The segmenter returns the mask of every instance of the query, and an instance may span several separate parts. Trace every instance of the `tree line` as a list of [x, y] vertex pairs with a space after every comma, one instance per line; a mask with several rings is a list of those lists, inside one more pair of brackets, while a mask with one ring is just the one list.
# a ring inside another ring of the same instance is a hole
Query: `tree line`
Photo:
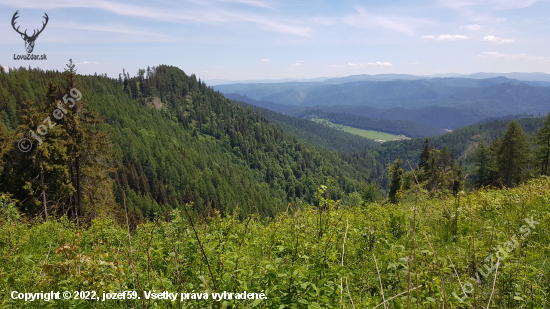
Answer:
[[519, 185], [537, 176], [549, 176], [550, 142], [550, 112], [536, 133], [531, 136], [525, 133], [518, 121], [514, 120], [510, 121], [506, 131], [503, 136], [494, 138], [490, 144], [484, 141], [477, 143], [475, 150], [469, 157], [472, 174], [464, 175], [463, 159], [455, 160], [455, 156], [446, 145], [440, 150], [431, 147], [428, 138], [424, 142], [419, 159], [419, 163], [416, 167], [405, 172], [402, 167], [403, 162], [397, 157], [392, 164], [388, 164], [388, 172], [390, 180], [389, 191], [389, 200], [393, 203], [399, 203], [403, 191], [417, 185], [431, 193], [448, 191], [456, 195], [463, 188], [465, 179], [469, 179], [471, 184], [478, 188], [490, 186], [511, 188]]
[[[0, 74], [1, 150], [0, 192], [8, 193], [25, 213], [44, 216], [66, 214], [70, 217], [94, 217], [104, 213], [113, 213], [125, 222], [124, 208], [128, 208], [130, 221], [139, 222], [166, 212], [186, 202], [193, 203], [195, 212], [206, 212], [216, 209], [223, 212], [238, 210], [241, 215], [256, 213], [265, 216], [272, 216], [283, 202], [314, 203], [316, 189], [329, 178], [335, 180], [333, 196], [337, 198], [359, 190], [370, 174], [361, 174], [335, 153], [307, 143], [269, 121], [256, 111], [238, 106], [207, 86], [199, 79], [173, 67], [162, 65], [141, 70], [133, 78], [126, 70], [116, 79], [101, 75], [78, 76], [73, 67], [62, 73], [23, 68], [6, 70]], [[43, 137], [44, 143], [39, 146], [35, 143], [29, 152], [23, 153], [17, 149], [17, 141], [33, 128], [37, 127], [56, 107], [57, 102], [74, 87], [81, 90], [84, 99]], [[12, 114], [15, 105], [15, 119]]]

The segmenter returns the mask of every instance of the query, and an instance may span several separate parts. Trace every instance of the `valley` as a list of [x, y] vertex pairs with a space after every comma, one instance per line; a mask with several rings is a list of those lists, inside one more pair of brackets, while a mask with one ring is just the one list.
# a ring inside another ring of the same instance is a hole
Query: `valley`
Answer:
[[425, 125], [451, 130], [475, 123], [489, 117], [500, 117], [517, 114], [532, 115], [546, 114], [550, 97], [550, 87], [544, 82], [535, 82], [531, 80], [521, 80], [500, 76], [484, 78], [449, 77], [424, 77], [401, 75], [361, 76], [313, 82], [298, 82], [251, 84], [227, 84], [213, 87], [227, 95], [245, 96], [267, 108], [290, 115], [298, 116], [306, 110], [319, 110], [330, 113], [343, 113], [369, 118], [408, 121]]
[[[70, 63], [65, 72], [20, 68], [0, 73], [0, 242], [4, 265], [0, 272], [0, 288], [0, 301], [14, 308], [34, 308], [37, 303], [21, 304], [10, 298], [10, 290], [36, 290], [84, 287], [89, 290], [136, 291], [195, 291], [208, 296], [221, 292], [262, 291], [266, 299], [224, 301], [224, 308], [301, 308], [379, 307], [389, 301], [396, 307], [475, 306], [485, 306], [493, 286], [473, 281], [471, 293], [461, 293], [461, 284], [478, 274], [471, 261], [493, 255], [494, 247], [508, 242], [510, 234], [525, 238], [511, 247], [498, 272], [504, 284], [518, 287], [512, 292], [499, 286], [495, 304], [508, 309], [520, 299], [541, 308], [548, 303], [546, 288], [550, 272], [545, 268], [548, 251], [549, 169], [550, 113], [545, 117], [518, 114], [492, 117], [463, 126], [483, 116], [464, 110], [462, 115], [447, 106], [416, 109], [337, 105], [291, 106], [253, 99], [242, 94], [221, 95], [198, 78], [174, 66], [161, 65], [116, 79], [101, 75], [77, 75]], [[28, 130], [36, 127], [57, 107], [58, 98], [76, 88], [83, 94], [77, 109], [70, 110], [39, 143], [24, 152], [17, 146]], [[142, 299], [115, 303], [120, 308], [152, 307], [207, 308], [219, 303], [210, 299], [168, 301]], [[438, 117], [442, 123], [454, 112], [457, 117], [452, 132], [434, 124]], [[69, 308], [95, 308], [95, 302], [84, 299], [72, 302]], [[65, 303], [40, 301], [41, 307], [66, 308]], [[530, 234], [525, 233], [525, 217], [533, 224]], [[413, 287], [410, 298], [403, 295]]]
[[7, 1], [1, 1], [0, 81], [0, 309], [550, 309], [550, 18], [550, 1], [524, 0], [427, 1], [233, 0], [167, 1], [81, 0]]
[[334, 124], [329, 121], [325, 119], [316, 119], [314, 118], [310, 120], [327, 126], [335, 128], [339, 130], [360, 136], [380, 142], [390, 141], [395, 140], [404, 140], [409, 138], [403, 135], [395, 135], [378, 131], [366, 130], [359, 129], [343, 125]]

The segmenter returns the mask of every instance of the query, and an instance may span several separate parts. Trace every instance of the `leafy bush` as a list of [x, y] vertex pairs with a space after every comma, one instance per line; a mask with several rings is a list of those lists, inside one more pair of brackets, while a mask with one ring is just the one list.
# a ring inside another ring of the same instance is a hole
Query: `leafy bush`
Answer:
[[[219, 308], [372, 308], [386, 301], [387, 308], [461, 308], [486, 308], [492, 293], [491, 308], [546, 308], [550, 301], [548, 295], [550, 243], [550, 179], [540, 178], [520, 187], [505, 190], [485, 189], [466, 194], [429, 198], [423, 194], [417, 199], [405, 200], [397, 205], [373, 203], [367, 207], [341, 207], [329, 197], [330, 187], [322, 187], [317, 193], [318, 206], [291, 205], [271, 219], [252, 214], [240, 219], [237, 211], [223, 215], [215, 209], [201, 217], [193, 216], [194, 205], [187, 205], [132, 230], [125, 226], [117, 226], [109, 219], [96, 220], [88, 227], [80, 226], [63, 218], [42, 222], [1, 221], [0, 226], [0, 254], [3, 265], [0, 269], [0, 308], [11, 308]], [[11, 291], [51, 291], [91, 290], [100, 295], [104, 292], [136, 291], [142, 299], [98, 301], [80, 300], [34, 301], [11, 300]], [[145, 300], [142, 290], [177, 293], [265, 292], [267, 299], [214, 301], [210, 299]], [[518, 242], [499, 263], [496, 271], [496, 248], [504, 246], [514, 234]], [[521, 232], [527, 225], [525, 218], [537, 221], [528, 236]], [[495, 269], [485, 277], [478, 272], [491, 268], [491, 255]], [[472, 281], [477, 272], [481, 284]], [[464, 297], [463, 288], [471, 292]]]

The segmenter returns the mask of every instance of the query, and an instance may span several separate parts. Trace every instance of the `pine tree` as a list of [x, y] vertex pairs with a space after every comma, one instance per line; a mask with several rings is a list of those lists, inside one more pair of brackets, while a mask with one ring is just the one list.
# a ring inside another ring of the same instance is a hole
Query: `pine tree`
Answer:
[[[46, 218], [48, 217], [47, 197], [54, 201], [56, 196], [55, 184], [60, 183], [52, 179], [58, 167], [57, 164], [49, 165], [47, 157], [56, 158], [60, 157], [56, 151], [48, 152], [49, 148], [49, 144], [44, 137], [34, 131], [47, 133], [48, 127], [43, 125], [43, 120], [48, 116], [44, 113], [39, 111], [36, 102], [29, 100], [25, 100], [21, 106], [22, 110], [19, 119], [19, 125], [18, 132], [24, 132], [16, 137], [12, 135], [10, 139], [14, 142], [15, 138], [27, 138], [31, 141], [24, 143], [31, 148], [25, 151], [21, 151], [18, 146], [10, 147], [4, 152], [3, 159], [4, 170], [0, 177], [1, 190], [15, 194], [20, 202], [19, 207], [25, 212], [34, 214], [43, 212]], [[39, 147], [44, 146], [44, 149], [39, 149]], [[30, 146], [31, 142], [35, 144]]]
[[439, 156], [439, 163], [441, 167], [443, 172], [445, 173], [448, 166], [450, 166], [451, 156], [451, 154], [446, 144], [443, 149], [440, 151]]
[[422, 148], [422, 151], [420, 157], [420, 162], [418, 166], [420, 170], [424, 168], [425, 171], [430, 159], [431, 153], [432, 148], [430, 147], [428, 138], [427, 137]]
[[458, 166], [456, 163], [452, 168], [453, 179], [452, 186], [453, 194], [456, 196], [460, 191], [460, 190], [463, 186], [464, 180], [463, 163], [460, 159]]
[[404, 171], [401, 167], [402, 162], [397, 158], [396, 158], [393, 165], [388, 165], [388, 171], [390, 175], [391, 181], [390, 185], [389, 198], [391, 203], [398, 204], [401, 198], [403, 186], [402, 185], [402, 180]]
[[429, 191], [434, 191], [440, 188], [440, 178], [439, 180], [440, 172], [438, 166], [438, 160], [436, 154], [436, 150], [431, 150], [430, 153], [429, 159], [426, 167], [425, 168], [425, 176], [428, 180], [427, 189]]
[[476, 171], [477, 179], [476, 184], [478, 187], [491, 185], [495, 183], [496, 179], [495, 156], [492, 151], [491, 147], [487, 146], [484, 142], [480, 142], [478, 146], [473, 154], [472, 159], [476, 167]]
[[519, 124], [516, 120], [512, 120], [509, 125], [507, 130], [500, 144], [498, 151], [498, 163], [499, 173], [503, 176], [504, 183], [507, 187], [511, 187], [514, 185], [519, 185], [529, 174], [530, 146], [528, 138]]
[[537, 160], [541, 166], [541, 175], [549, 175], [550, 147], [550, 112], [549, 112], [542, 128], [540, 128], [538, 133], [536, 133], [536, 143], [538, 147], [537, 156]]
[[101, 213], [106, 214], [116, 206], [112, 192], [112, 181], [108, 174], [114, 170], [108, 163], [112, 155], [110, 137], [108, 133], [99, 128], [105, 119], [98, 114], [89, 110], [87, 101], [83, 96], [80, 89], [85, 89], [76, 74], [75, 66], [71, 59], [63, 75], [64, 81], [61, 86], [52, 85], [47, 95], [50, 100], [49, 110], [59, 110], [58, 117], [57, 134], [51, 137], [59, 147], [65, 147], [67, 159], [65, 163], [70, 185], [68, 186], [67, 203], [72, 210], [74, 217], [89, 216], [96, 216]]

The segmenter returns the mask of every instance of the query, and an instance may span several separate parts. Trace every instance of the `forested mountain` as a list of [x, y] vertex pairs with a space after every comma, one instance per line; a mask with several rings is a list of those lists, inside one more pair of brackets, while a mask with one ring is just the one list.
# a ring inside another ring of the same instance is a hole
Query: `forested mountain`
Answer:
[[[111, 79], [104, 76], [77, 76], [85, 100], [89, 102], [89, 110], [106, 117], [103, 125], [89, 125], [90, 136], [96, 136], [94, 132], [108, 132], [113, 145], [111, 153], [102, 158], [88, 154], [87, 169], [81, 182], [92, 184], [93, 174], [108, 172], [114, 184], [114, 198], [119, 205], [126, 202], [130, 208], [150, 217], [179, 204], [181, 200], [195, 203], [197, 211], [214, 208], [224, 211], [239, 207], [244, 214], [254, 211], [271, 216], [276, 210], [272, 208], [287, 201], [303, 201], [312, 202], [317, 188], [329, 178], [334, 179], [334, 198], [359, 189], [361, 179], [369, 179], [372, 174], [360, 174], [340, 159], [337, 154], [311, 145], [271, 123], [259, 113], [233, 103], [195, 78], [174, 67], [161, 66], [140, 71], [137, 77], [131, 77], [126, 72], [117, 79]], [[99, 200], [95, 200], [83, 189], [79, 191], [73, 176], [60, 176], [47, 168], [56, 164], [69, 174], [74, 175], [75, 158], [64, 157], [69, 146], [61, 144], [63, 123], [57, 124], [44, 138], [44, 144], [39, 147], [35, 144], [23, 159], [15, 143], [24, 133], [21, 128], [35, 128], [51, 111], [65, 89], [69, 89], [66, 73], [21, 68], [0, 73], [0, 105], [3, 122], [2, 145], [3, 153], [0, 191], [10, 193], [30, 212], [38, 213], [46, 209], [51, 212], [63, 213], [72, 209], [79, 194], [83, 193], [82, 200], [83, 207], [91, 212], [97, 211]], [[54, 149], [54, 145], [60, 157], [53, 163], [46, 153], [38, 165], [35, 157], [45, 149]], [[384, 167], [371, 170], [375, 178], [384, 174]], [[100, 172], [95, 160], [100, 160], [106, 169]], [[356, 139], [351, 148], [362, 147]], [[59, 198], [56, 202], [49, 200], [50, 196]], [[84, 107], [76, 113], [86, 113]], [[29, 116], [37, 118], [30, 122]], [[52, 184], [61, 181], [57, 187]], [[34, 110], [36, 115], [28, 115]]]
[[[442, 149], [446, 147], [450, 150], [452, 158], [456, 160], [462, 159], [467, 160], [474, 151], [480, 142], [490, 143], [495, 139], [503, 136], [511, 120], [497, 120], [473, 125], [458, 129], [450, 133], [429, 138], [430, 147], [437, 149]], [[419, 164], [423, 146], [426, 140], [425, 138], [415, 138], [410, 140], [386, 142], [378, 146], [361, 153], [349, 154], [342, 155], [347, 161], [358, 168], [365, 163], [365, 158], [374, 159], [381, 165], [386, 165], [393, 162], [397, 157], [404, 162], [403, 168], [407, 170], [410, 169], [408, 161], [414, 169]], [[521, 118], [518, 122], [526, 133], [531, 135], [537, 132], [539, 128], [543, 127], [543, 117]]]
[[[419, 137], [432, 136], [447, 133], [441, 128], [405, 120], [400, 120], [399, 114], [408, 114], [410, 111], [399, 109], [386, 110], [364, 106], [311, 106], [297, 107], [287, 106], [266, 101], [260, 101], [236, 94], [223, 94], [228, 98], [245, 102], [251, 105], [263, 108], [262, 113], [269, 114], [271, 118], [276, 117], [280, 117], [275, 114], [267, 112], [266, 109], [294, 117], [310, 119], [313, 118], [321, 118], [329, 120], [334, 123], [340, 124], [367, 130], [373, 130], [400, 135], [402, 134], [411, 137]], [[284, 118], [288, 121], [292, 118]], [[389, 120], [383, 120], [379, 118], [384, 118]], [[410, 118], [410, 115], [405, 116]]]
[[[544, 118], [501, 119], [469, 126], [435, 137], [389, 142], [361, 151], [346, 153], [373, 144], [300, 118], [296, 118], [228, 99], [178, 68], [164, 65], [139, 71], [134, 78], [125, 72], [116, 80], [101, 75], [78, 76], [71, 61], [64, 73], [22, 68], [0, 73], [0, 253], [4, 261], [0, 273], [0, 300], [5, 308], [95, 308], [102, 297], [115, 308], [245, 308], [396, 308], [454, 308], [495, 306], [502, 308], [544, 308], [549, 302], [550, 271], [548, 267], [550, 171], [550, 113]], [[74, 299], [44, 299], [51, 294], [31, 291], [86, 291]], [[476, 260], [497, 255], [496, 266], [475, 265]], [[128, 298], [114, 300], [115, 293]], [[169, 293], [179, 299], [161, 297]]]
[[389, 133], [397, 135], [404, 135], [408, 137], [423, 137], [439, 135], [447, 133], [443, 129], [406, 120], [393, 120], [370, 118], [355, 115], [346, 113], [334, 113], [313, 109], [307, 109], [296, 115], [301, 118], [317, 118], [329, 120], [330, 122], [338, 124], [366, 130], [371, 130]]
[[294, 107], [286, 105], [265, 101], [261, 101], [252, 99], [245, 95], [241, 95], [234, 93], [225, 93], [224, 96], [229, 99], [242, 102], [258, 107], [284, 114], [288, 114], [288, 112], [294, 110]]
[[[200, 81], [176, 68], [165, 65], [140, 71], [135, 78], [124, 72], [117, 80], [103, 76], [80, 76], [68, 71], [63, 73], [22, 68], [0, 73], [1, 152], [0, 192], [9, 192], [21, 208], [30, 213], [65, 213], [96, 214], [116, 205], [126, 205], [138, 216], [153, 217], [155, 213], [162, 213], [178, 205], [183, 201], [196, 203], [195, 210], [217, 209], [225, 212], [239, 207], [242, 214], [256, 212], [269, 216], [277, 211], [273, 206], [292, 201], [313, 203], [316, 190], [330, 178], [334, 180], [332, 195], [337, 198], [362, 189], [362, 181], [375, 182], [383, 188], [390, 188], [386, 166], [398, 157], [414, 167], [418, 165], [424, 138], [375, 145], [370, 141], [328, 128], [304, 119], [297, 119], [229, 100]], [[480, 140], [488, 142], [503, 134], [509, 121], [499, 120], [458, 129], [453, 132], [430, 138], [431, 147], [440, 149], [447, 145], [455, 159], [467, 158]], [[82, 89], [82, 101], [46, 134], [42, 136], [43, 144], [39, 145], [27, 132], [34, 130], [51, 114], [60, 98], [72, 92], [71, 87]], [[316, 111], [317, 115], [336, 123], [357, 121], [356, 126], [375, 125], [376, 121], [354, 116]], [[542, 126], [542, 118], [520, 119], [520, 124], [528, 134]], [[22, 153], [17, 147], [17, 141], [25, 135], [35, 143], [29, 152]]]
[[272, 123], [276, 124], [282, 128], [287, 132], [294, 134], [298, 138], [312, 144], [320, 146], [326, 149], [344, 153], [363, 151], [369, 148], [379, 145], [379, 143], [373, 140], [332, 128], [328, 126], [306, 119], [288, 116], [263, 108], [240, 101], [232, 100], [236, 104], [252, 110], [256, 113], [259, 113]]
[[[497, 117], [512, 114], [545, 114], [550, 96], [550, 88], [545, 82], [523, 81], [501, 77], [494, 77], [481, 79], [465, 78], [415, 78], [406, 76], [402, 78], [389, 76], [393, 81], [360, 76], [338, 79], [331, 84], [327, 81], [314, 83], [245, 84], [216, 86], [217, 89], [225, 93], [236, 93], [260, 101], [263, 107], [291, 115], [295, 115], [305, 108], [314, 108], [332, 112], [337, 109], [339, 113], [347, 113], [372, 118], [412, 121], [441, 128], [454, 129], [477, 122], [488, 117]], [[267, 102], [273, 102], [272, 107]], [[284, 105], [289, 106], [285, 110]]]
[[[316, 109], [331, 113], [342, 113], [370, 118], [394, 120], [403, 120], [429, 126], [446, 129], [454, 129], [473, 124], [486, 117], [486, 114], [475, 109], [460, 109], [452, 107], [433, 106], [411, 109], [397, 107], [385, 109], [367, 106], [352, 106], [350, 105], [338, 106], [316, 105], [314, 106], [293, 107], [284, 109], [285, 114], [296, 116], [300, 115], [305, 111], [311, 109]], [[283, 110], [281, 107], [277, 109]]]

